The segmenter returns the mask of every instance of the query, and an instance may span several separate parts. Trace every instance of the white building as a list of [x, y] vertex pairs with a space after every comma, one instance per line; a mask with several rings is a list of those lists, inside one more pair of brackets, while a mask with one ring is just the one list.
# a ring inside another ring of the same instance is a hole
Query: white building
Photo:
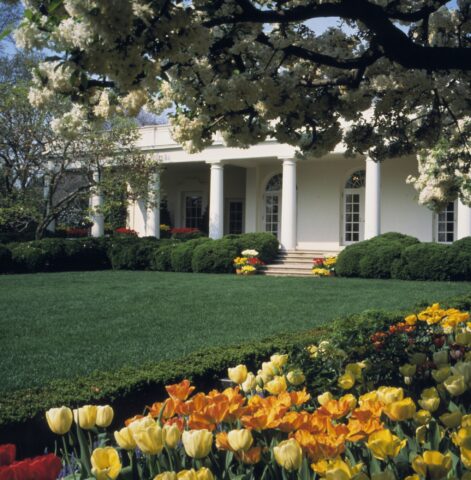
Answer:
[[[176, 227], [198, 227], [207, 208], [209, 216], [209, 236], [216, 239], [230, 233], [257, 232], [269, 231], [277, 235], [286, 250], [338, 251], [346, 245], [386, 232], [393, 231], [411, 235], [425, 242], [437, 241], [447, 243], [471, 234], [471, 209], [459, 203], [450, 204], [445, 212], [437, 215], [417, 203], [417, 193], [411, 185], [406, 184], [407, 175], [416, 174], [417, 162], [413, 156], [389, 159], [379, 164], [367, 158], [345, 158], [341, 146], [325, 157], [306, 160], [295, 160], [295, 147], [271, 141], [264, 142], [246, 149], [227, 148], [219, 138], [211, 146], [198, 154], [188, 154], [171, 138], [169, 126], [143, 126], [140, 147], [153, 154], [163, 167], [159, 178], [152, 179], [152, 188], [166, 200], [172, 223]], [[158, 236], [160, 220], [158, 209], [148, 209], [143, 202], [137, 202], [128, 208], [128, 227], [138, 232], [140, 236]], [[102, 220], [97, 217], [93, 230], [94, 235], [102, 234]], [[99, 205], [100, 198], [91, 201]]]

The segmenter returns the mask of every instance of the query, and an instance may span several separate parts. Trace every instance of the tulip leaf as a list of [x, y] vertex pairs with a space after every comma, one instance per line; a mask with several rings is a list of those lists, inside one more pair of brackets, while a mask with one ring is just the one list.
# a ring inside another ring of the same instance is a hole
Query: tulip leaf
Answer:
[[229, 451], [227, 451], [225, 461], [225, 469], [228, 470], [229, 470], [231, 464], [234, 456], [233, 452]]
[[456, 412], [461, 412], [461, 410], [459, 406], [455, 404], [451, 399], [448, 404], [448, 406], [449, 412], [453, 413]]
[[370, 475], [377, 473], [381, 473], [381, 466], [378, 460], [372, 455], [371, 454], [371, 459], [369, 463], [369, 470]]
[[310, 470], [307, 458], [305, 457], [304, 456], [301, 469], [298, 474], [298, 479], [301, 480], [310, 480]]
[[83, 430], [77, 425], [76, 426], [77, 437], [79, 442], [80, 448], [80, 462], [82, 466], [82, 475], [81, 473], [82, 478], [87, 478], [82, 476], [86, 473], [89, 477], [92, 475], [91, 472], [90, 453], [88, 443], [85, 437]]
[[133, 480], [133, 474], [132, 469], [130, 466], [122, 469], [118, 477], [117, 476], [117, 480]]
[[431, 449], [434, 450], [439, 450], [440, 440], [441, 440], [440, 435], [440, 431], [437, 422], [433, 421], [431, 421], [429, 425], [430, 433], [430, 437]]

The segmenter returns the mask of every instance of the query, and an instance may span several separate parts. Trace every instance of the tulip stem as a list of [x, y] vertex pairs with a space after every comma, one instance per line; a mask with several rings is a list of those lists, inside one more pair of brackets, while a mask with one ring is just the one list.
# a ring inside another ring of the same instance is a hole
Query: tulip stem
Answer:
[[173, 471], [174, 471], [174, 467], [173, 463], [172, 454], [169, 448], [166, 447], [165, 450], [168, 458], [170, 470]]
[[65, 461], [68, 468], [71, 472], [74, 480], [76, 479], [75, 475], [75, 471], [73, 470], [71, 465], [67, 447], [67, 445], [64, 434], [63, 436], [62, 434], [62, 438], [64, 450]]

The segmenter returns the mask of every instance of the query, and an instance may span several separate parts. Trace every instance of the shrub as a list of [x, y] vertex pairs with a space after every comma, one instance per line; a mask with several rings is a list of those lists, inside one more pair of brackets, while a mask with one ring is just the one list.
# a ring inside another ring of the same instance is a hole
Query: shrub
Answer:
[[402, 253], [400, 259], [394, 261], [391, 273], [392, 278], [408, 280], [449, 280], [454, 278], [456, 262], [451, 251], [451, 247], [447, 245], [432, 243], [419, 243], [421, 244], [412, 245], [406, 248]]
[[99, 270], [111, 268], [111, 263], [108, 255], [109, 241], [105, 236], [100, 238], [88, 238], [69, 240], [64, 243], [66, 258], [66, 264], [67, 270], [83, 271], [88, 270]]
[[33, 246], [33, 242], [27, 242], [23, 243], [9, 244], [11, 250], [12, 258], [12, 270], [16, 273], [32, 273], [46, 270], [47, 262], [47, 254], [42, 249], [37, 246]]
[[0, 273], [6, 273], [12, 270], [12, 255], [10, 249], [5, 246], [1, 245], [0, 246]]
[[161, 271], [171, 271], [171, 255], [172, 251], [178, 243], [172, 243], [174, 242], [161, 245], [153, 252], [151, 260], [150, 267], [152, 270]]
[[276, 237], [270, 233], [263, 232], [261, 233], [249, 233], [238, 235], [236, 239], [232, 236], [226, 236], [225, 238], [234, 241], [240, 252], [246, 249], [256, 249], [259, 253], [259, 258], [267, 264], [276, 258], [279, 252], [279, 243]]
[[208, 237], [203, 237], [201, 238], [195, 239], [187, 241], [175, 246], [171, 251], [171, 266], [173, 271], [178, 272], [192, 272], [192, 259], [194, 251], [197, 246], [206, 242], [211, 241]]
[[361, 258], [359, 262], [359, 276], [366, 278], [390, 278], [392, 265], [395, 260], [401, 257], [401, 254], [404, 249], [399, 242], [393, 241], [389, 243], [379, 244], [375, 246], [370, 245], [368, 253]]
[[186, 241], [203, 237], [205, 237], [204, 233], [197, 228], [190, 228], [184, 227], [182, 228], [171, 228], [170, 230], [171, 238], [178, 240]]
[[[369, 240], [363, 241], [346, 247], [338, 256], [336, 266], [336, 274], [340, 276], [349, 277], [365, 276], [369, 278], [390, 278], [390, 269], [394, 260], [399, 257], [398, 253], [398, 249], [401, 251], [408, 246], [419, 243], [419, 240], [413, 237], [395, 232], [390, 232], [380, 235]], [[381, 260], [381, 254], [387, 255], [383, 262]], [[376, 249], [381, 249], [381, 253], [375, 254]], [[366, 258], [371, 256], [375, 258], [371, 261]], [[380, 265], [376, 266], [372, 263], [378, 263], [379, 260]], [[359, 266], [363, 259], [363, 267]], [[379, 276], [374, 276], [376, 271]], [[365, 275], [362, 273], [362, 267]]]
[[158, 249], [159, 243], [154, 237], [147, 237], [142, 239], [130, 237], [126, 238], [122, 237], [112, 242], [110, 253], [111, 264], [113, 269], [145, 270], [151, 268], [151, 264], [156, 250]]
[[215, 273], [228, 273], [233, 271], [233, 259], [238, 255], [238, 248], [231, 240], [221, 239], [222, 240], [217, 240], [206, 242], [196, 247], [193, 254], [192, 263], [192, 269], [194, 272]]

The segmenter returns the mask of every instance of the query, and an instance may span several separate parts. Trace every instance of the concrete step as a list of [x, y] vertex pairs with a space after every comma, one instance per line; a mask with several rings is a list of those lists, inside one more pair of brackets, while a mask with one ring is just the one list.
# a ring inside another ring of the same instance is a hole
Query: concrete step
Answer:
[[294, 270], [290, 271], [280, 270], [271, 270], [269, 271], [261, 272], [261, 274], [268, 276], [286, 276], [307, 277], [311, 277], [315, 278], [310, 271], [302, 270]]

